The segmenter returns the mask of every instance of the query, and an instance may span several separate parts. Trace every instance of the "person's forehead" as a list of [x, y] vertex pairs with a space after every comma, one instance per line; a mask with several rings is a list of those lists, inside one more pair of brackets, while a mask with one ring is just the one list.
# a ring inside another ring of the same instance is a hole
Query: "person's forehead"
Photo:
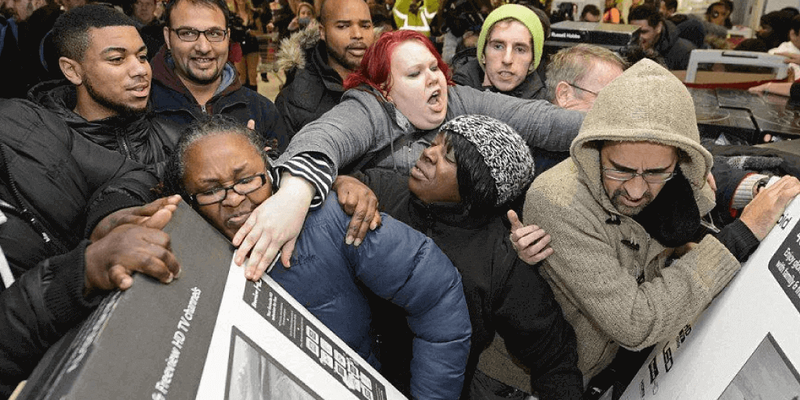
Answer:
[[651, 30], [654, 28], [648, 24], [650, 23], [645, 19], [642, 20], [634, 20], [630, 21], [630, 24], [640, 26], [642, 31], [646, 31]]
[[405, 66], [420, 64], [426, 64], [435, 58], [425, 46], [416, 40], [407, 40], [397, 45], [392, 53], [391, 62], [392, 65]]
[[498, 40], [501, 35], [506, 40], [517, 42], [522, 42], [529, 43], [532, 39], [530, 32], [522, 22], [514, 19], [510, 19], [506, 20], [500, 21], [493, 25], [487, 41]]
[[89, 39], [89, 46], [87, 52], [99, 54], [110, 49], [122, 49], [135, 52], [140, 50], [144, 43], [135, 26], [110, 26], [99, 28], [92, 27], [87, 31]]
[[671, 163], [677, 156], [677, 150], [675, 147], [659, 143], [647, 141], [608, 141], [603, 144], [601, 150], [601, 156], [605, 159], [625, 166], [636, 167], [643, 165], [655, 165], [663, 167], [667, 165], [659, 165], [657, 164]]
[[[262, 159], [260, 154], [249, 140], [241, 134], [223, 133], [202, 137], [194, 142], [187, 151], [185, 160], [187, 171], [195, 173], [190, 175], [200, 176], [204, 175], [209, 171], [227, 173], [233, 172], [240, 164]], [[214, 165], [207, 162], [214, 159]], [[221, 164], [223, 170], [219, 170]]]
[[623, 73], [622, 68], [619, 66], [610, 62], [595, 59], [591, 59], [591, 66], [585, 75], [581, 77], [580, 82], [597, 82], [603, 86], [607, 85], [611, 81]]
[[371, 17], [368, 5], [362, 0], [327, 0], [322, 11], [325, 15], [324, 20], [326, 24], [331, 23], [335, 23], [338, 21], [362, 21], [366, 20], [371, 21]]
[[177, 3], [171, 13], [170, 20], [174, 26], [190, 26], [202, 28], [207, 27], [204, 25], [213, 26], [226, 26], [225, 16], [222, 10], [215, 6], [204, 3], [196, 3], [185, 0]]

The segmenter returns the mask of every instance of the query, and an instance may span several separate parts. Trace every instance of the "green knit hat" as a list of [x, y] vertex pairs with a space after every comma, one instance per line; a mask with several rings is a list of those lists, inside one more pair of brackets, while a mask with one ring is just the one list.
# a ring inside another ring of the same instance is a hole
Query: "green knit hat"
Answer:
[[516, 4], [507, 4], [499, 7], [490, 13], [484, 22], [477, 44], [477, 55], [480, 66], [485, 69], [485, 62], [484, 49], [487, 39], [488, 33], [496, 22], [508, 18], [512, 18], [520, 22], [527, 27], [531, 35], [533, 43], [534, 58], [529, 73], [537, 68], [541, 60], [543, 49], [544, 33], [541, 21], [535, 13], [530, 9], [524, 6]]

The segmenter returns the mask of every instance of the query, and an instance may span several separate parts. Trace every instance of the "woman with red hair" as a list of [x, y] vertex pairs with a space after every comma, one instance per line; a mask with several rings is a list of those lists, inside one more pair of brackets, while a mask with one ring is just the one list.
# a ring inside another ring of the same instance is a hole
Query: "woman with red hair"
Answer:
[[[253, 248], [247, 271], [254, 271], [256, 280], [275, 257], [278, 249], [282, 248], [284, 265], [288, 265], [290, 254], [309, 207], [317, 207], [322, 204], [338, 172], [346, 173], [369, 168], [389, 168], [408, 175], [422, 152], [431, 142], [444, 122], [460, 115], [471, 114], [488, 115], [508, 124], [522, 136], [530, 147], [549, 151], [566, 152], [572, 140], [577, 134], [583, 119], [583, 113], [563, 109], [543, 100], [527, 100], [452, 84], [449, 69], [427, 37], [412, 31], [386, 32], [367, 50], [362, 60], [360, 72], [352, 74], [345, 81], [346, 90], [339, 104], [317, 120], [306, 125], [294, 136], [287, 149], [278, 161], [278, 168], [282, 173], [281, 187], [287, 186], [288, 190], [280, 190], [256, 209], [234, 238], [234, 245], [240, 246], [236, 261], [240, 266]], [[359, 244], [369, 228], [376, 229], [379, 219], [373, 202], [368, 213], [365, 205], [359, 205], [346, 241]]]
[[306, 125], [295, 135], [282, 160], [307, 152], [316, 152], [325, 155], [332, 164], [332, 171], [348, 172], [369, 167], [390, 168], [408, 175], [424, 148], [428, 146], [442, 123], [458, 115], [471, 114], [482, 114], [494, 117], [510, 125], [522, 135], [531, 147], [554, 151], [567, 151], [582, 122], [582, 114], [561, 109], [545, 101], [525, 100], [455, 85], [450, 78], [450, 70], [428, 38], [416, 32], [402, 30], [383, 34], [366, 52], [362, 60], [360, 71], [352, 74], [344, 81], [346, 91], [338, 105], [319, 119]]

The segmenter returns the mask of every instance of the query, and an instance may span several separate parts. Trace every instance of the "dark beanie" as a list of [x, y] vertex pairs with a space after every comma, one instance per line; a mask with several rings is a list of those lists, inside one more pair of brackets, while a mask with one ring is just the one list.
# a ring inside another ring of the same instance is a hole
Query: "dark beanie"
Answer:
[[440, 131], [447, 134], [450, 145], [456, 158], [459, 189], [462, 200], [473, 208], [492, 208], [502, 206], [521, 195], [528, 187], [534, 177], [534, 165], [532, 156], [526, 143], [510, 126], [491, 117], [479, 115], [463, 115], [450, 120], [442, 126]]

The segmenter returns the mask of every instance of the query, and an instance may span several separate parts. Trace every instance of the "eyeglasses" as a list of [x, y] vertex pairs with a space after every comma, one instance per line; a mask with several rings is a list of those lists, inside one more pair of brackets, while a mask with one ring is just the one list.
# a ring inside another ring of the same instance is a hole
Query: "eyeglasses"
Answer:
[[569, 83], [567, 84], [574, 88], [591, 94], [597, 96], [599, 92], [595, 92], [581, 87], [576, 85], [573, 83]]
[[225, 29], [213, 28], [202, 31], [191, 28], [181, 28], [175, 29], [169, 28], [170, 30], [175, 32], [179, 39], [186, 42], [192, 42], [197, 41], [201, 33], [204, 35], [209, 42], [223, 42], [227, 35], [227, 31]]
[[243, 178], [235, 182], [232, 186], [214, 188], [210, 190], [197, 193], [190, 196], [190, 199], [199, 206], [209, 205], [221, 202], [225, 200], [230, 189], [240, 195], [246, 195], [257, 190], [265, 185], [267, 181], [265, 173], [259, 174]]
[[675, 172], [651, 172], [647, 171], [640, 173], [628, 171], [622, 171], [610, 168], [604, 168], [602, 171], [605, 177], [613, 180], [625, 182], [633, 179], [638, 176], [641, 176], [647, 183], [658, 184], [668, 181], [674, 177]]

